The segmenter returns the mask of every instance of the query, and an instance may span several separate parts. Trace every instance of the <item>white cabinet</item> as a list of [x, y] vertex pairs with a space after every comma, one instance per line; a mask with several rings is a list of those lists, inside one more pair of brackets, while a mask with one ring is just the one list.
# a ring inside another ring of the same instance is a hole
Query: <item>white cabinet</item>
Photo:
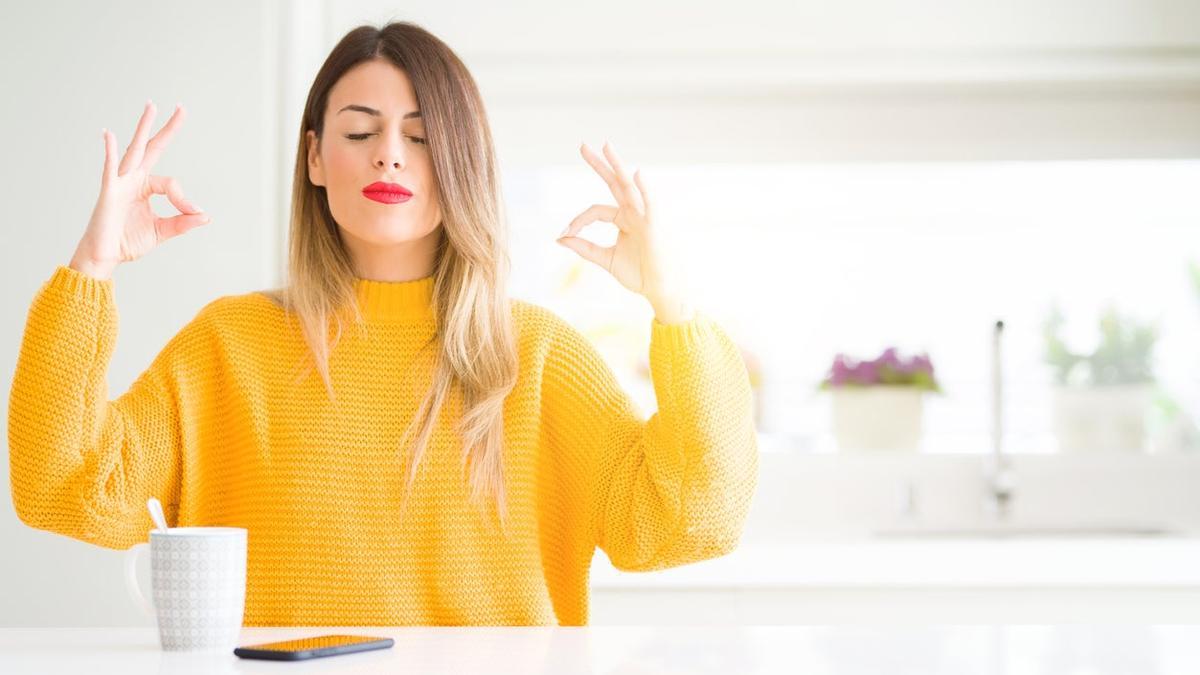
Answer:
[[1054, 539], [925, 541], [832, 540], [769, 544], [751, 541], [724, 557], [655, 572], [628, 573], [616, 570], [602, 553], [595, 555], [592, 568], [591, 622], [598, 624], [675, 623], [687, 624], [886, 623], [900, 622], [971, 623], [1113, 622], [1200, 623], [1200, 539], [1184, 538], [1078, 540]]

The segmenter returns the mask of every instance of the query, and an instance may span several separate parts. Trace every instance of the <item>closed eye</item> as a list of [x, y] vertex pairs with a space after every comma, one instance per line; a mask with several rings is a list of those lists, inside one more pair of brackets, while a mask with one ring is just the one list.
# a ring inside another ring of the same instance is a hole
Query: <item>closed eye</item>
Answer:
[[[363, 140], [372, 135], [375, 135], [372, 133], [363, 133], [361, 134], [347, 134], [345, 137], [350, 140], [356, 141]], [[425, 138], [413, 136], [407, 136], [419, 144], [425, 144], [426, 140]]]

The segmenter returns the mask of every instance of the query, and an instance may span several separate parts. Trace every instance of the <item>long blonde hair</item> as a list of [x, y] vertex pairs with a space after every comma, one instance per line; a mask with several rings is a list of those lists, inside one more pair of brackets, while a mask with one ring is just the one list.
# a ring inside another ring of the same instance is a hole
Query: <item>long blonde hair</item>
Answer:
[[[380, 28], [365, 24], [348, 32], [332, 50], [313, 81], [304, 110], [294, 172], [286, 285], [267, 294], [298, 319], [316, 368], [324, 382], [330, 400], [336, 402], [328, 366], [329, 355], [340, 339], [348, 307], [360, 328], [362, 316], [356, 302], [353, 267], [329, 207], [325, 188], [310, 183], [307, 168], [306, 134], [315, 131], [319, 152], [329, 91], [346, 71], [367, 60], [383, 58], [407, 72], [423, 116], [442, 216], [441, 240], [436, 253], [432, 300], [437, 331], [426, 347], [438, 345], [430, 390], [401, 438], [400, 454], [416, 432], [416, 441], [407, 460], [403, 497], [405, 506], [439, 412], [455, 386], [461, 389], [463, 413], [456, 430], [461, 436], [464, 473], [470, 469], [471, 501], [477, 505], [486, 492], [494, 497], [502, 529], [507, 533], [507, 506], [503, 466], [503, 402], [516, 383], [518, 369], [517, 338], [506, 287], [510, 265], [507, 248], [507, 228], [491, 134], [480, 92], [464, 64], [445, 43], [421, 27], [408, 22], [392, 22]], [[337, 332], [329, 343], [330, 320]]]

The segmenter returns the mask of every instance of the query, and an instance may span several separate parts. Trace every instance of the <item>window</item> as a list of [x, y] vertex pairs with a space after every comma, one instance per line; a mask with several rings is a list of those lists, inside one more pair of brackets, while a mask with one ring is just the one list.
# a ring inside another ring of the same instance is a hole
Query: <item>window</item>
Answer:
[[[1062, 336], [1078, 351], [1095, 347], [1099, 314], [1110, 305], [1133, 320], [1158, 325], [1152, 363], [1157, 392], [1146, 413], [1151, 451], [1183, 450], [1195, 439], [1177, 432], [1187, 426], [1186, 411], [1200, 411], [1200, 294], [1188, 267], [1200, 259], [1200, 160], [864, 163], [646, 166], [644, 172], [697, 303], [762, 362], [761, 423], [765, 450], [833, 451], [828, 395], [815, 390], [837, 352], [871, 358], [891, 344], [908, 353], [928, 351], [945, 394], [925, 397], [923, 453], [982, 453], [991, 450], [992, 326], [1003, 318], [1004, 430], [1007, 452], [1038, 453], [1056, 452], [1051, 393], [1054, 372], [1044, 361], [1043, 324], [1056, 301], [1066, 319]], [[513, 233], [514, 294], [551, 307], [588, 332], [647, 414], [654, 410], [653, 389], [637, 369], [648, 348], [650, 307], [594, 266], [552, 242], [564, 225], [591, 203], [613, 201], [590, 168], [573, 166], [507, 170], [504, 177]], [[585, 236], [606, 246], [615, 240], [615, 227], [600, 223], [586, 230]]]

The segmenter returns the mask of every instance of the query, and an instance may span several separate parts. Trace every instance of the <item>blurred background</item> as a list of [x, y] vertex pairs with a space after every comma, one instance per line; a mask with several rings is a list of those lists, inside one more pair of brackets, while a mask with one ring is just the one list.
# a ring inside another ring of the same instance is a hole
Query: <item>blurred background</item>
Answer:
[[[802, 1], [523, 3], [254, 1], [197, 3], [43, 2], [0, 9], [4, 204], [0, 380], [10, 383], [28, 304], [55, 266], [68, 263], [98, 194], [105, 126], [125, 148], [147, 97], [167, 111], [180, 100], [190, 116], [156, 170], [176, 177], [214, 221], [114, 274], [122, 327], [109, 378], [111, 397], [123, 392], [173, 334], [214, 297], [266, 288], [282, 281], [287, 206], [301, 111], [312, 77], [335, 42], [356, 24], [414, 20], [441, 37], [464, 59], [482, 89], [496, 142], [511, 229], [512, 295], [552, 308], [592, 338], [647, 417], [656, 409], [647, 363], [651, 308], [553, 239], [589, 204], [612, 200], [577, 148], [610, 140], [628, 165], [642, 169], [696, 306], [717, 320], [741, 346], [755, 390], [762, 476], [741, 546], [723, 558], [656, 573], [619, 573], [598, 550], [593, 569], [592, 623], [789, 623], [893, 620], [1200, 622], [1200, 89], [1200, 4], [1186, 0]], [[121, 554], [25, 527], [0, 504], [0, 625], [148, 625], [120, 582]], [[584, 236], [609, 245], [616, 229], [597, 223]]]

